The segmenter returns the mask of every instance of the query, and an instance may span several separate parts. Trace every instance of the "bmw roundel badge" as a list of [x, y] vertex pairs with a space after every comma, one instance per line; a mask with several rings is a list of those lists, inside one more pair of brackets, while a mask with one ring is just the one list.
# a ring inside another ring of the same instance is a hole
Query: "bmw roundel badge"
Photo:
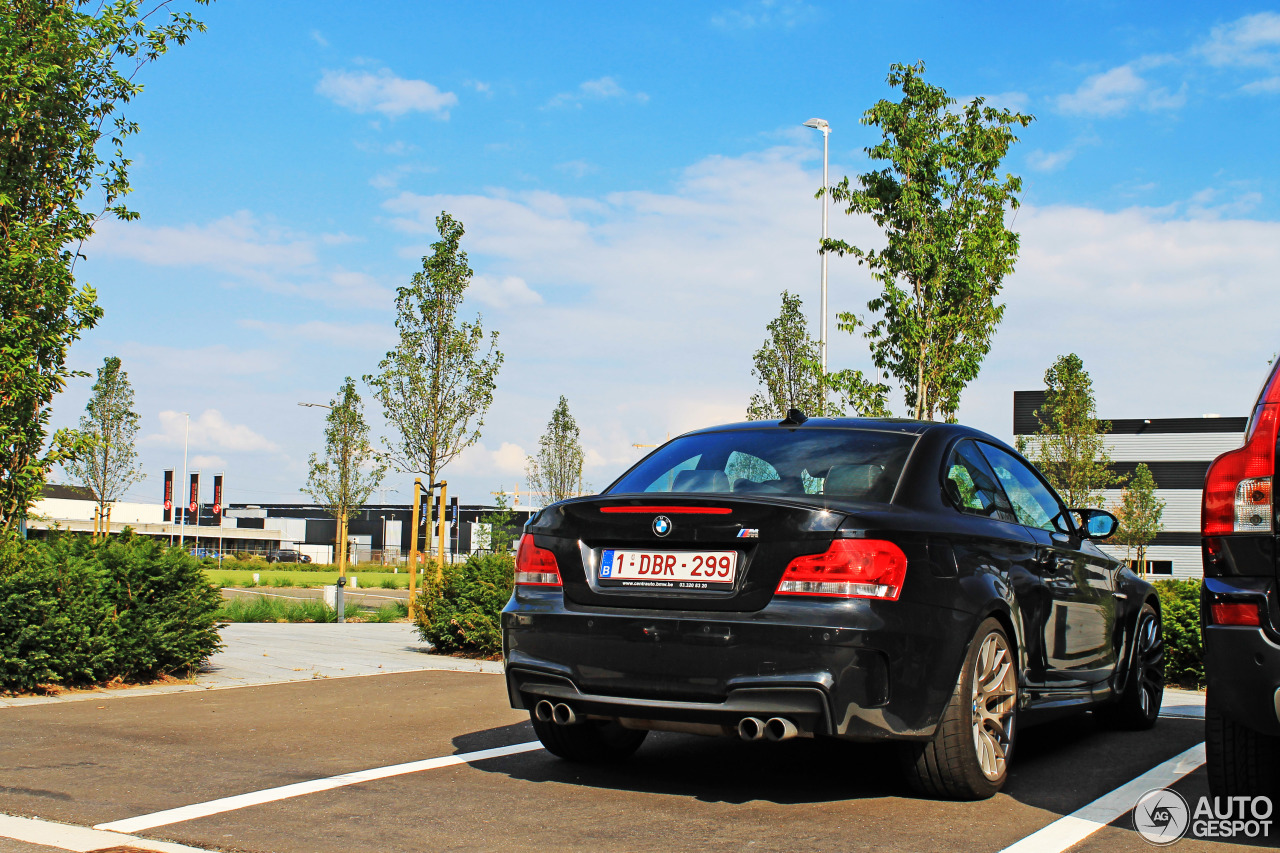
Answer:
[[663, 515], [659, 515], [654, 518], [652, 524], [653, 532], [658, 536], [662, 537], [667, 535], [672, 529], [672, 523], [669, 518]]

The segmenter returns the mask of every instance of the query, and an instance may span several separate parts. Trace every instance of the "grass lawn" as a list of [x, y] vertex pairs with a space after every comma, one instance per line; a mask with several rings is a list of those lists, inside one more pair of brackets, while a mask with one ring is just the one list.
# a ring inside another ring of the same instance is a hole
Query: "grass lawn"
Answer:
[[[335, 611], [318, 600], [294, 601], [258, 596], [254, 598], [236, 598], [225, 601], [215, 617], [221, 621], [232, 622], [332, 622], [336, 620]], [[407, 603], [394, 601], [375, 610], [360, 608], [355, 602], [347, 602], [344, 608], [344, 618], [351, 621], [376, 622], [392, 622], [407, 619]]]
[[[224, 568], [206, 567], [205, 572], [210, 582], [222, 587], [272, 587], [315, 588], [336, 583], [338, 576], [336, 569], [331, 571], [299, 571], [287, 569], [229, 569], [224, 562]], [[396, 574], [388, 572], [366, 572], [356, 565], [347, 569], [348, 584], [352, 577], [356, 577], [358, 589], [384, 588], [389, 589], [408, 589], [408, 574], [403, 572]], [[255, 584], [253, 576], [256, 572], [260, 579]]]

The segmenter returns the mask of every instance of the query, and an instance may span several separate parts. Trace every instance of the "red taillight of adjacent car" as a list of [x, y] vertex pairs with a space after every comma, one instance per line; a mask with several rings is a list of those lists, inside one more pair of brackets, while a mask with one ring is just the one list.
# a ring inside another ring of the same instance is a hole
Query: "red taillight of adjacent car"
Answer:
[[898, 600], [905, 578], [907, 559], [902, 550], [891, 541], [837, 538], [825, 553], [794, 558], [788, 565], [775, 594]]
[[551, 551], [538, 547], [530, 534], [523, 534], [518, 546], [515, 564], [515, 584], [526, 586], [561, 586], [561, 579], [555, 555]]
[[1259, 403], [1244, 446], [1218, 456], [1208, 469], [1202, 503], [1202, 531], [1204, 535], [1239, 533], [1271, 533], [1273, 528], [1272, 478], [1275, 472], [1275, 453], [1280, 411], [1280, 372], [1269, 383]]
[[1237, 626], [1260, 626], [1261, 622], [1259, 605], [1255, 603], [1224, 602], [1210, 604], [1212, 622], [1214, 625]]

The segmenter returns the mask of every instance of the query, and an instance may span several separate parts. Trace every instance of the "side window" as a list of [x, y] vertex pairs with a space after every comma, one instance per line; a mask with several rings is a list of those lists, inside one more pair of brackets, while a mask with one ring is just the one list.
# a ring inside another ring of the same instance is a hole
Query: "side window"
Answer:
[[747, 480], [754, 484], [779, 480], [779, 475], [775, 468], [768, 462], [753, 455], [736, 450], [731, 452], [725, 465], [725, 472], [731, 484], [735, 484], [739, 480]]
[[981, 444], [981, 451], [991, 465], [1012, 506], [1019, 522], [1027, 526], [1045, 530], [1067, 532], [1068, 524], [1063, 507], [1052, 493], [1024, 463], [994, 446]]
[[659, 476], [644, 488], [644, 492], [673, 492], [676, 476], [681, 472], [695, 470], [701, 457], [700, 453], [682, 461]]
[[947, 490], [959, 509], [963, 512], [1015, 522], [1015, 515], [1004, 496], [985, 460], [971, 441], [962, 441], [955, 446], [947, 461], [945, 475], [950, 484]]

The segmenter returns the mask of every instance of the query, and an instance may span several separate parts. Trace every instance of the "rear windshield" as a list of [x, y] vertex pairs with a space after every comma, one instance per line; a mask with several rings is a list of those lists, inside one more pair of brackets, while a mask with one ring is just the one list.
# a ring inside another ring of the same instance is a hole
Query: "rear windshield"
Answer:
[[791, 430], [775, 428], [749, 429], [691, 435], [678, 438], [654, 452], [608, 490], [607, 494], [634, 493], [719, 493], [794, 496], [820, 496], [861, 502], [886, 503], [891, 499], [916, 435], [865, 430], [811, 428]]

